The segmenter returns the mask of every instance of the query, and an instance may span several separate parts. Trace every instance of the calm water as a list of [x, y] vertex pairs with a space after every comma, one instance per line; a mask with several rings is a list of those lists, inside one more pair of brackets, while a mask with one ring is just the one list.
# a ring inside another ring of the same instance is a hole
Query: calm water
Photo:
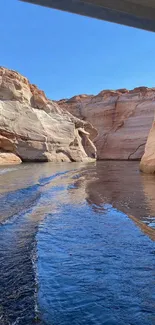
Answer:
[[50, 325], [151, 325], [155, 325], [155, 176], [139, 174], [137, 162], [108, 162], [93, 164], [34, 164], [0, 168], [0, 325], [29, 325], [33, 324]]

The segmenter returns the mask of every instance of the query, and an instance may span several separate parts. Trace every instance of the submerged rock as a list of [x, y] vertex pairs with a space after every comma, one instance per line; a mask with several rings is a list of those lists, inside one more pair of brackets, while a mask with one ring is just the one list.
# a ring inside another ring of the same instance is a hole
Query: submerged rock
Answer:
[[[96, 159], [96, 149], [92, 141], [97, 134], [97, 132], [90, 123], [82, 121], [72, 116], [68, 111], [64, 110], [51, 100], [47, 99], [43, 91], [39, 90], [35, 85], [31, 85], [27, 79], [15, 71], [9, 70], [2, 67], [0, 69], [0, 152], [0, 164], [2, 163], [26, 161], [51, 161], [55, 162], [64, 161], [90, 161]], [[91, 134], [91, 140], [89, 137], [89, 131]]]

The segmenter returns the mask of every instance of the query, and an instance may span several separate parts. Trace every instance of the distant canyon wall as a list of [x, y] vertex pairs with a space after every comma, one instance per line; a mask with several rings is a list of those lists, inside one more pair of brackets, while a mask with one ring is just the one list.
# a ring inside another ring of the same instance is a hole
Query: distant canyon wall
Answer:
[[[58, 105], [75, 116], [82, 120], [90, 122], [98, 132], [98, 136], [94, 139], [94, 143], [97, 149], [97, 153], [98, 159], [140, 160], [144, 153], [146, 143], [151, 126], [154, 119], [155, 109], [155, 88], [140, 87], [130, 91], [126, 89], [122, 89], [114, 91], [106, 90], [101, 92], [95, 96], [80, 95], [69, 99], [65, 99], [58, 101]], [[155, 139], [155, 130], [149, 135]], [[149, 143], [146, 147], [151, 146]], [[154, 149], [155, 147], [155, 140], [154, 142]], [[154, 164], [155, 166], [155, 159]]]

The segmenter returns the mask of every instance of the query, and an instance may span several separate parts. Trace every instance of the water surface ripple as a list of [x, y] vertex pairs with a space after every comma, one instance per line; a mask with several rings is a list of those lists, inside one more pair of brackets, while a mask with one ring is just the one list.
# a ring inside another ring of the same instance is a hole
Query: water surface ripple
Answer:
[[139, 174], [137, 162], [100, 162], [96, 164], [27, 164], [16, 167], [0, 168], [0, 314], [0, 325], [29, 325], [37, 323], [43, 325], [82, 325], [101, 324], [112, 325], [151, 325], [155, 324], [155, 176]]

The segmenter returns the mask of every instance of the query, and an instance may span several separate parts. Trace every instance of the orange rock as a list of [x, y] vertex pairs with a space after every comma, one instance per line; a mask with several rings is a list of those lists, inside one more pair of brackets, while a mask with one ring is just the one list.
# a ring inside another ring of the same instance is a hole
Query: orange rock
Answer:
[[141, 160], [140, 166], [140, 170], [146, 173], [155, 173], [155, 123], [154, 121], [148, 137], [145, 149], [145, 152]]
[[6, 152], [1, 152], [0, 150], [0, 165], [5, 165], [20, 164], [22, 162], [20, 158], [16, 155], [14, 153]]

